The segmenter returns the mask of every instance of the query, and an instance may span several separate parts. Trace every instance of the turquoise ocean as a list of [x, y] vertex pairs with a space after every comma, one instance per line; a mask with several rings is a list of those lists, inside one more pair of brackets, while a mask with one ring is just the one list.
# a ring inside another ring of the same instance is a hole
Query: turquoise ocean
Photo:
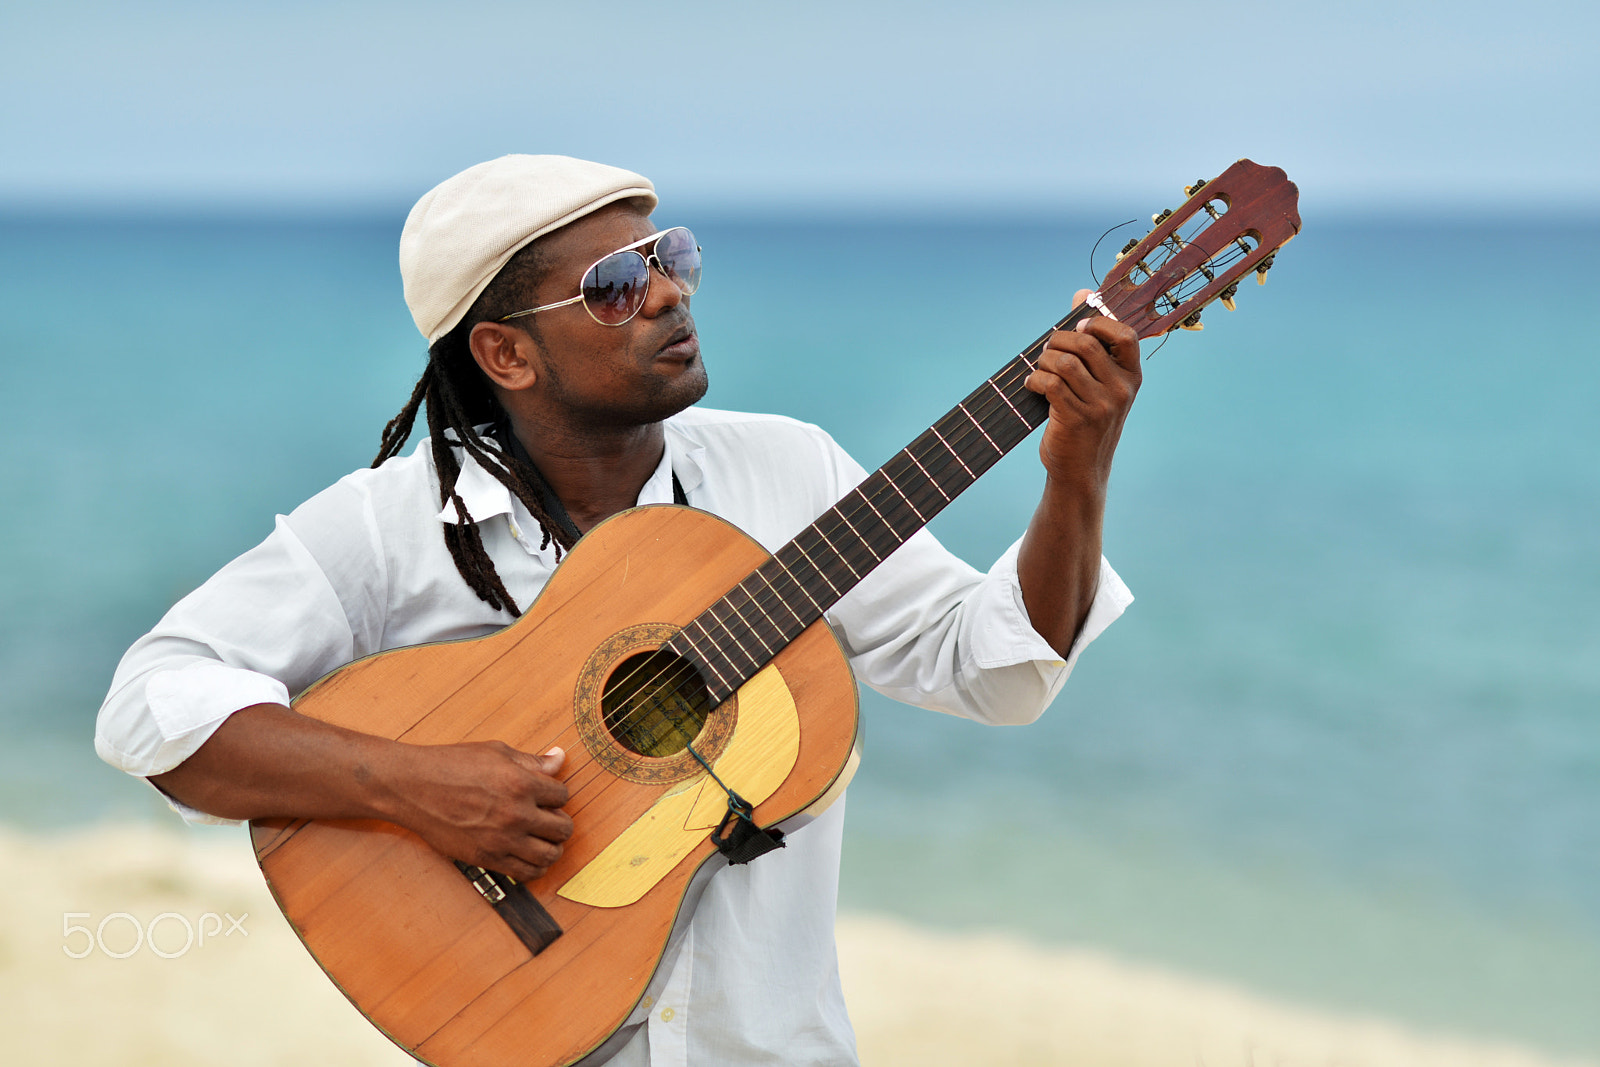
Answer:
[[[866, 697], [867, 760], [851, 796], [841, 904], [951, 929], [1001, 929], [1047, 944], [1086, 945], [1322, 1006], [1382, 1014], [1424, 1027], [1600, 1056], [1600, 354], [1586, 269], [1600, 223], [1320, 218], [1313, 211], [1262, 289], [1247, 281], [1236, 313], [1208, 309], [1205, 332], [1178, 334], [1152, 356], [1114, 470], [1105, 552], [1139, 599], [1085, 656], [1058, 703], [1033, 727], [990, 729]], [[0, 220], [1, 487], [9, 504], [0, 536], [0, 819], [43, 832], [104, 819], [169, 819], [150, 791], [95, 761], [92, 720], [120, 652], [177, 598], [270, 530], [272, 517], [373, 456], [382, 424], [403, 404], [425, 355], [402, 303], [394, 257], [399, 218], [51, 218]], [[1127, 204], [1073, 220], [884, 220], [685, 217], [706, 246], [707, 280], [694, 301], [717, 407], [777, 411], [822, 424], [871, 469], [1066, 311], [1073, 289], [1091, 283], [1089, 249], [1105, 226], [1163, 205]], [[1028, 443], [933, 523], [950, 548], [985, 568], [1025, 526], [1042, 479]], [[1100, 270], [1128, 231], [1102, 244]]]

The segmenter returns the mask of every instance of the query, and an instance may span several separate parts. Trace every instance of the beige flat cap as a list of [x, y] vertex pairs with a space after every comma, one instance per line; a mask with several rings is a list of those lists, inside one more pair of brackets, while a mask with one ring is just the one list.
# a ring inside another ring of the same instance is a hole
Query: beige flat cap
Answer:
[[473, 303], [514, 254], [535, 239], [611, 203], [630, 198], [640, 199], [648, 212], [658, 204], [652, 183], [638, 174], [611, 166], [558, 155], [508, 155], [472, 167], [442, 182], [422, 197], [410, 212], [401, 236], [399, 258], [405, 298], [416, 324], [430, 345], [459, 324]]

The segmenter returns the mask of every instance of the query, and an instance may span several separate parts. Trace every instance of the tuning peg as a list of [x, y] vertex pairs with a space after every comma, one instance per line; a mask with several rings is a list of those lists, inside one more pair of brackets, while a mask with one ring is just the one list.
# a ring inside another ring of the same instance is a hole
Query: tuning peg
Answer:
[[1184, 191], [1185, 195], [1191, 197], [1207, 184], [1207, 180], [1202, 178], [1190, 185], [1184, 187]]
[[1166, 209], [1161, 212], [1152, 216], [1152, 220], [1154, 224], [1158, 225], [1173, 214], [1172, 209]]
[[1200, 312], [1198, 311], [1192, 313], [1179, 323], [1180, 328], [1193, 331], [1202, 331], [1204, 328], [1200, 320]]
[[1235, 298], [1238, 290], [1238, 284], [1235, 282], [1225, 288], [1219, 295], [1220, 300], [1224, 307], [1230, 311], [1236, 310]]
[[1275, 253], [1271, 253], [1256, 265], [1255, 270], [1257, 277], [1258, 285], [1264, 285], [1267, 273], [1271, 269], [1275, 257]]

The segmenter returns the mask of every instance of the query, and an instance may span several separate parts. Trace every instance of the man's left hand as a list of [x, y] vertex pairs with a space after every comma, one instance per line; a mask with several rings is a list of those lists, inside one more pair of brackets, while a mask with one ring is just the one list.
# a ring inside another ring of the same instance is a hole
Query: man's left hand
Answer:
[[[1102, 315], [1081, 321], [1075, 331], [1053, 332], [1025, 386], [1050, 401], [1050, 414], [1040, 446], [1041, 460], [1051, 477], [1086, 490], [1104, 492], [1122, 427], [1142, 381], [1139, 340], [1132, 328]], [[1090, 291], [1079, 290], [1074, 304], [1082, 304]]]
[[[1024, 602], [1034, 629], [1063, 656], [1067, 655], [1097, 593], [1103, 516], [1112, 460], [1126, 418], [1142, 380], [1138, 337], [1131, 328], [1104, 315], [1081, 321], [1076, 330], [1052, 333], [1025, 385], [1048, 400], [1051, 408], [1039, 451], [1048, 475], [1044, 493], [1019, 550], [1018, 571]], [[1082, 304], [1089, 291], [1080, 290], [1074, 303]]]

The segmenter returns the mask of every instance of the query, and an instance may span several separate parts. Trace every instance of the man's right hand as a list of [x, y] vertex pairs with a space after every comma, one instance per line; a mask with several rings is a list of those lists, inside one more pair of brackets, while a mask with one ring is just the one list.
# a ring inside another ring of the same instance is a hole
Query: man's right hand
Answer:
[[537, 757], [497, 741], [416, 747], [405, 762], [411, 767], [405, 791], [396, 797], [399, 807], [391, 820], [409, 827], [443, 855], [528, 882], [542, 876], [562, 854], [562, 845], [573, 833], [572, 819], [560, 809], [568, 800], [568, 788], [555, 777], [564, 762], [565, 754], [559, 747]]
[[150, 780], [185, 805], [224, 818], [377, 818], [408, 828], [445, 856], [529, 882], [541, 876], [556, 861], [573, 830], [572, 819], [560, 809], [568, 800], [567, 786], [555, 778], [565, 759], [559, 748], [537, 757], [497, 741], [415, 746], [346, 729], [305, 717], [280, 704], [258, 704], [233, 713], [183, 764]]

